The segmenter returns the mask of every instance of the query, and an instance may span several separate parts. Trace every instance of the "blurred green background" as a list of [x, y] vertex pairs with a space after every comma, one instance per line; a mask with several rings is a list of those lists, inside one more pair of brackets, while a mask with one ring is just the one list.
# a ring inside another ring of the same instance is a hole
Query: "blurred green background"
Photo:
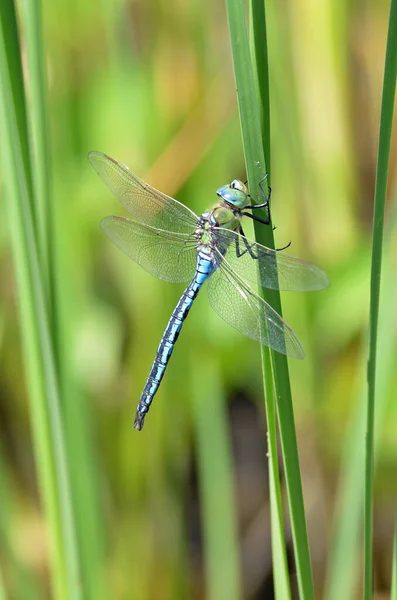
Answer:
[[[51, 147], [52, 187], [60, 312], [68, 327], [57, 337], [58, 354], [67, 353], [68, 404], [64, 406], [67, 437], [75, 452], [71, 468], [88, 503], [80, 513], [80, 526], [91, 530], [98, 575], [84, 597], [150, 600], [197, 598], [273, 598], [265, 424], [259, 347], [224, 324], [210, 308], [205, 292], [199, 295], [180, 337], [142, 434], [131, 429], [135, 410], [161, 335], [183, 288], [155, 280], [117, 250], [102, 233], [98, 224], [105, 215], [126, 213], [89, 166], [87, 153], [99, 149], [124, 163], [145, 180], [200, 213], [215, 200], [215, 189], [235, 178], [246, 180], [224, 2], [142, 1], [43, 0], [43, 8]], [[350, 518], [337, 536], [344, 508], [360, 517], [361, 413], [365, 380], [373, 192], [388, 9], [388, 2], [342, 2], [297, 0], [283, 3], [266, 2], [270, 69], [272, 214], [278, 248], [293, 240], [289, 252], [318, 264], [328, 273], [332, 287], [316, 294], [282, 294], [284, 315], [305, 346], [306, 361], [289, 361], [315, 585], [317, 597], [354, 599], [359, 590], [360, 568], [344, 573], [337, 543], [347, 534], [345, 566], [362, 553]], [[9, 227], [0, 203], [0, 449], [3, 514], [0, 559], [9, 598], [50, 597], [49, 549], [36, 479], [9, 235]], [[396, 491], [396, 356], [395, 281], [396, 251], [390, 217], [381, 319], [387, 314], [380, 345], [379, 435], [375, 506], [375, 582], [378, 598], [388, 598]], [[225, 536], [210, 536], [225, 516], [225, 506], [236, 526], [225, 523]], [[208, 579], [223, 569], [224, 588], [209, 590]], [[397, 142], [393, 137], [390, 180], [395, 181]], [[331, 587], [346, 577], [350, 581], [341, 596]], [[238, 557], [232, 555], [228, 537], [238, 540]], [[287, 519], [286, 540], [292, 550]], [[289, 570], [294, 583], [292, 551]], [[231, 576], [230, 564], [240, 565]]]

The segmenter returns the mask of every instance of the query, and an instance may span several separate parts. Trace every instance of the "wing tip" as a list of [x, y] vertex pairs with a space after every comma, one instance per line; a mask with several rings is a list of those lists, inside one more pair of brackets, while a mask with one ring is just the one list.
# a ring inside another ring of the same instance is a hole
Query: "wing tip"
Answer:
[[92, 158], [93, 159], [103, 156], [103, 153], [99, 151], [93, 150], [88, 153], [88, 159], [91, 163], [92, 162]]
[[323, 287], [319, 289], [328, 289], [326, 288], [330, 287], [330, 280], [326, 273], [323, 270]]
[[[285, 355], [292, 358], [299, 360], [304, 360], [305, 356], [305, 352], [302, 344], [299, 339], [290, 327], [284, 322], [285, 327], [288, 328], [284, 332], [284, 342], [280, 348], [274, 348], [275, 351]], [[287, 332], [289, 332], [289, 336], [288, 337]]]
[[305, 352], [302, 344], [299, 339], [295, 335], [296, 341], [296, 343], [295, 348], [296, 352], [294, 356], [297, 360], [304, 360], [305, 356]]
[[97, 174], [100, 175], [100, 172], [99, 161], [101, 161], [105, 155], [102, 152], [98, 151], [90, 151], [88, 155], [88, 159], [91, 165]]
[[103, 152], [94, 150], [95, 151], [90, 151], [88, 154], [88, 159], [95, 169], [95, 164], [97, 161], [101, 161], [106, 160], [111, 162], [114, 164], [119, 165], [120, 163], [115, 159]]
[[109, 215], [105, 217], [100, 221], [100, 225], [103, 230], [105, 230], [105, 225], [111, 221], [132, 222], [130, 221], [132, 220], [125, 217], [116, 215]]
[[301, 343], [295, 335], [295, 339], [296, 345], [292, 348], [286, 348], [279, 351], [282, 354], [284, 354], [289, 357], [299, 360], [304, 360], [305, 358], [305, 352], [303, 347]]
[[102, 230], [105, 230], [105, 226], [107, 222], [113, 218], [112, 216], [107, 216], [103, 218], [102, 218], [100, 222], [100, 226]]
[[330, 281], [326, 273], [319, 267], [315, 265], [312, 265], [311, 274], [312, 272], [315, 276], [315, 281], [312, 290], [307, 290], [310, 291], [320, 291], [320, 290], [328, 288], [330, 285]]

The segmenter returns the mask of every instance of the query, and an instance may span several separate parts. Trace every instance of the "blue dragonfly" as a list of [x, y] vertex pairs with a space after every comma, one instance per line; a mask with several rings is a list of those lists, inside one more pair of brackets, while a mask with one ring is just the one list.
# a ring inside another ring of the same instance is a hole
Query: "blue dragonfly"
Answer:
[[329, 284], [326, 274], [313, 264], [251, 241], [245, 237], [241, 223], [244, 215], [268, 224], [253, 213], [255, 208], [268, 207], [267, 201], [259, 205], [251, 205], [247, 186], [239, 180], [235, 180], [217, 190], [218, 201], [199, 216], [183, 204], [155, 189], [136, 176], [124, 165], [103, 153], [91, 151], [89, 158], [92, 166], [110, 190], [133, 217], [107, 216], [101, 222], [102, 229], [119, 248], [148, 272], [165, 281], [174, 283], [189, 282], [174, 310], [164, 332], [137, 408], [134, 425], [140, 431], [154, 396], [157, 391], [185, 319], [203, 283], [208, 279], [208, 294], [211, 305], [221, 318], [245, 335], [277, 351], [298, 359], [305, 358], [302, 345], [292, 330], [277, 312], [254, 291], [249, 284], [261, 283], [265, 288], [294, 291], [311, 291], [323, 289]]

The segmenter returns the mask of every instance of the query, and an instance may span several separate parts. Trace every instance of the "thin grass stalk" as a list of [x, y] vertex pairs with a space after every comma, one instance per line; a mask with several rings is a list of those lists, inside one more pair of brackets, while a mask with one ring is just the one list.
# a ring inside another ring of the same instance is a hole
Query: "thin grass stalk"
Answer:
[[84, 575], [81, 583], [84, 600], [100, 600], [109, 597], [104, 580], [105, 532], [100, 511], [100, 491], [98, 467], [98, 459], [95, 453], [91, 406], [87, 401], [82, 389], [76, 379], [73, 361], [73, 351], [74, 329], [69, 325], [77, 320], [77, 302], [72, 300], [75, 287], [72, 267], [69, 260], [72, 255], [69, 244], [70, 240], [60, 244], [60, 238], [66, 237], [66, 232], [58, 227], [56, 262], [58, 270], [62, 275], [61, 281], [57, 281], [54, 287], [56, 306], [55, 324], [62, 343], [58, 355], [60, 380], [62, 393], [65, 436], [70, 464], [76, 466], [69, 474], [81, 563], [81, 571]]
[[270, 141], [271, 137], [270, 104], [269, 71], [268, 50], [266, 25], [265, 0], [250, 0], [250, 31], [251, 53], [254, 78], [256, 85], [258, 100], [258, 105], [261, 128], [261, 134], [266, 166], [268, 174], [268, 186], [271, 182], [271, 154]]
[[272, 374], [272, 368], [269, 351], [262, 356], [263, 371], [265, 384], [265, 404], [268, 435], [269, 477], [269, 488], [271, 516], [273, 578], [274, 584], [275, 598], [279, 600], [290, 600], [291, 596], [286, 549], [285, 544], [283, 512], [283, 507], [280, 480], [277, 441], [277, 429], [275, 396], [273, 382], [268, 374]]
[[[231, 442], [224, 393], [220, 388], [215, 359], [208, 352], [198, 360], [197, 353], [194, 354], [193, 369], [194, 374], [192, 387], [194, 420], [196, 432], [196, 442], [200, 497], [201, 497], [203, 538], [205, 563], [206, 597], [210, 600], [217, 600], [224, 598], [235, 600], [242, 598], [236, 509], [233, 475]], [[202, 371], [207, 375], [202, 378]], [[199, 363], [200, 370], [196, 369]]]
[[[57, 387], [52, 372], [47, 380], [44, 371], [50, 368], [53, 372], [52, 364], [43, 365], [43, 356], [50, 360], [51, 351], [48, 337], [41, 339], [41, 329], [45, 323], [44, 298], [30, 218], [26, 232], [22, 204], [27, 205], [27, 200], [21, 199], [26, 193], [21, 166], [16, 155], [16, 135], [11, 133], [6, 124], [11, 110], [2, 110], [1, 118], [4, 143], [9, 149], [2, 148], [7, 204], [15, 265], [24, 346], [25, 362], [27, 373], [33, 430], [33, 438], [39, 473], [41, 490], [49, 525], [51, 540], [54, 593], [56, 598], [67, 598], [68, 576], [63, 536], [61, 510], [56, 482], [55, 463], [45, 401], [47, 395], [52, 396], [57, 395]], [[0, 48], [1, 74], [0, 79], [4, 99], [5, 87], [4, 68], [2, 48]], [[40, 305], [40, 316], [34, 311], [36, 302]], [[1, 102], [2, 108], [10, 109], [10, 103]], [[35, 302], [31, 302], [32, 294], [36, 297]], [[34, 262], [34, 270], [29, 269]]]
[[[291, 524], [300, 597], [306, 600], [313, 600], [314, 594], [306, 526], [295, 429], [287, 359], [279, 353], [271, 352], [271, 356], [275, 385], [280, 432], [291, 518]], [[235, 76], [243, 142], [250, 192], [254, 202], [261, 201], [259, 184], [265, 175], [266, 171], [260, 126], [260, 121], [256, 97], [243, 4], [234, 0], [226, 0]], [[257, 240], [264, 245], [274, 248], [274, 241], [272, 227], [257, 227], [255, 222], [255, 231]], [[281, 311], [280, 294], [266, 289], [265, 298], [280, 315]], [[269, 352], [266, 348], [262, 352]], [[266, 180], [262, 185], [267, 185]]]
[[[276, 598], [288, 600], [291, 596], [286, 549], [285, 542], [282, 497], [280, 479], [277, 442], [277, 430], [275, 396], [270, 352], [262, 347], [262, 366], [265, 385], [265, 405], [268, 434], [269, 469], [269, 488], [271, 515], [273, 574], [275, 594]], [[265, 7], [264, 0], [250, 0], [250, 36], [253, 71], [256, 86], [263, 144], [269, 184], [271, 172], [270, 163], [271, 158], [270, 141], [270, 110], [269, 75]]]
[[[326, 575], [324, 596], [325, 600], [338, 600], [342, 598], [353, 598], [357, 574], [360, 534], [362, 519], [364, 473], [365, 455], [362, 441], [365, 434], [365, 416], [364, 412], [366, 389], [362, 388], [357, 394], [355, 405], [347, 431], [342, 460], [341, 472], [338, 485], [339, 489], [336, 503], [338, 509], [336, 514]], [[366, 348], [363, 356], [364, 362], [366, 354]], [[365, 375], [362, 369], [361, 375]]]
[[29, 137], [30, 157], [33, 175], [33, 187], [34, 201], [32, 207], [34, 220], [37, 225], [37, 241], [40, 261], [45, 284], [47, 288], [48, 306], [50, 310], [53, 299], [51, 293], [50, 268], [49, 263], [52, 256], [49, 239], [50, 221], [50, 179], [49, 142], [46, 103], [45, 63], [43, 45], [41, 5], [39, 0], [31, 0], [21, 3], [24, 38], [26, 49], [27, 72], [29, 73], [29, 95], [30, 133]]
[[[33, 195], [32, 172], [29, 151], [29, 137], [26, 106], [26, 100], [24, 90], [22, 66], [20, 58], [20, 46], [19, 35], [15, 5], [13, 0], [3, 0], [0, 17], [5, 39], [7, 39], [7, 43], [5, 49], [7, 60], [9, 67], [8, 72], [11, 96], [12, 96], [18, 130], [22, 144], [20, 150], [21, 151], [24, 175], [29, 194], [29, 199], [33, 211]], [[36, 229], [36, 222], [34, 226]]]
[[[71, 276], [72, 269], [67, 258], [71, 256], [70, 248], [65, 247], [63, 224], [67, 222], [67, 215], [60, 215], [55, 223], [54, 202], [50, 201], [51, 175], [48, 114], [45, 69], [45, 55], [43, 46], [41, 4], [39, 0], [33, 0], [22, 4], [22, 11], [26, 45], [26, 56], [29, 75], [30, 143], [30, 152], [33, 170], [35, 220], [38, 224], [37, 230], [40, 259], [46, 283], [48, 306], [51, 311], [51, 327], [60, 380], [66, 443], [71, 464], [85, 464], [85, 469], [73, 469], [70, 474], [71, 493], [77, 526], [76, 531], [83, 572], [82, 585], [84, 597], [98, 600], [105, 595], [104, 583], [101, 574], [104, 550], [103, 529], [100, 524], [98, 503], [99, 495], [96, 483], [95, 464], [88, 408], [76, 381], [72, 367], [73, 329], [69, 324], [75, 322], [74, 308], [76, 303], [71, 301], [74, 282]], [[55, 273], [62, 273], [62, 277], [57, 277]]]
[[372, 600], [373, 579], [372, 543], [373, 539], [373, 490], [374, 468], [374, 441], [377, 343], [378, 331], [380, 289], [384, 222], [391, 138], [397, 71], [397, 0], [391, 0], [388, 35], [387, 41], [381, 111], [374, 207], [372, 256], [370, 293], [369, 351], [368, 366], [368, 389], [366, 435], [364, 521], [364, 596], [366, 600]]
[[[327, 570], [324, 596], [326, 600], [336, 600], [354, 597], [354, 588], [357, 578], [358, 558], [360, 551], [360, 530], [363, 518], [363, 497], [365, 470], [365, 449], [363, 443], [365, 432], [365, 402], [367, 391], [365, 384], [365, 370], [367, 347], [363, 347], [361, 363], [363, 367], [356, 379], [361, 383], [354, 402], [355, 407], [350, 418], [350, 424], [347, 430], [342, 462], [337, 505], [339, 509], [335, 517], [335, 524]], [[376, 395], [378, 399], [375, 409], [375, 449], [378, 445], [386, 412], [389, 386], [394, 372], [394, 360], [397, 343], [395, 337], [390, 335], [390, 330], [394, 327], [397, 299], [397, 285], [394, 274], [397, 266], [394, 240], [397, 226], [397, 189], [393, 195], [386, 236], [386, 258], [382, 266], [382, 282], [378, 343], [379, 355], [383, 357], [377, 368]], [[375, 451], [375, 462], [377, 456]]]
[[67, 459], [65, 450], [58, 384], [44, 287], [37, 247], [29, 184], [27, 180], [22, 148], [26, 141], [23, 130], [19, 129], [16, 104], [23, 105], [23, 100], [13, 93], [11, 70], [14, 64], [8, 60], [10, 49], [16, 45], [10, 38], [17, 30], [17, 26], [7, 29], [3, 15], [5, 11], [1, 11], [0, 52], [0, 118], [2, 127], [1, 154], [4, 170], [5, 195], [15, 266], [25, 363], [27, 375], [35, 451], [41, 491], [48, 520], [51, 543], [54, 598], [80, 599], [79, 564], [70, 494]]

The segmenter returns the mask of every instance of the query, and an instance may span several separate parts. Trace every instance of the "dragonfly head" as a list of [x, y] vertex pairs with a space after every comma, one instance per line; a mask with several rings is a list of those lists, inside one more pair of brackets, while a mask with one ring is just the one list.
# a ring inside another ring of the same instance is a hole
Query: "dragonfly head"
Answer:
[[216, 193], [223, 201], [232, 206], [237, 208], [242, 209], [249, 203], [249, 196], [248, 189], [245, 184], [235, 178], [230, 185], [226, 185], [218, 189]]

